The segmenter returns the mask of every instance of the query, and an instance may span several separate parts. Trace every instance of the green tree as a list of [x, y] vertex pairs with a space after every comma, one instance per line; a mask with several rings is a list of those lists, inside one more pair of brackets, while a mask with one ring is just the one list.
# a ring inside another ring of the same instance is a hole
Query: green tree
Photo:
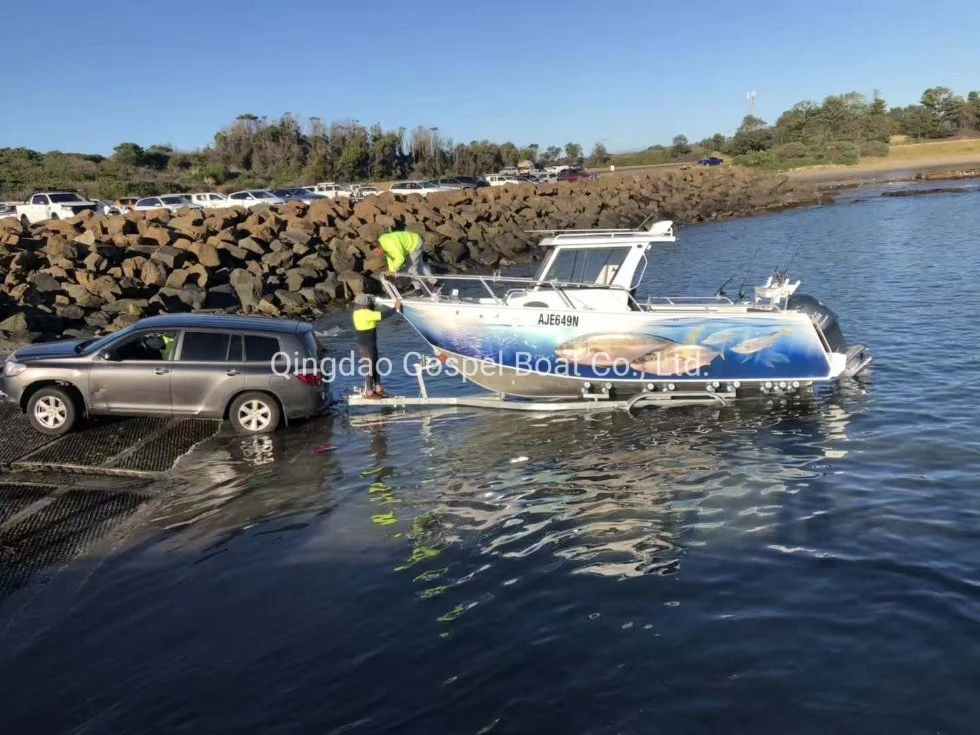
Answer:
[[962, 99], [954, 94], [950, 88], [941, 86], [927, 89], [923, 93], [919, 103], [933, 115], [935, 122], [934, 127], [935, 135], [952, 134], [958, 127], [957, 113]]
[[922, 105], [914, 105], [904, 108], [901, 125], [903, 132], [918, 139], [936, 137], [941, 134], [940, 122], [934, 110]]
[[672, 153], [676, 156], [682, 156], [691, 152], [691, 147], [686, 136], [682, 134], [674, 136], [672, 140]]
[[513, 143], [508, 141], [499, 146], [499, 151], [504, 167], [513, 168], [517, 166], [521, 159], [517, 148]]
[[583, 154], [582, 145], [575, 143], [566, 143], [564, 147], [565, 158], [568, 163], [575, 165], [580, 164], [583, 159]]
[[974, 91], [970, 91], [967, 96], [966, 100], [969, 107], [969, 114], [973, 121], [972, 129], [976, 130], [980, 130], [980, 92]]
[[541, 154], [540, 159], [541, 163], [546, 166], [554, 165], [561, 158], [562, 152], [561, 148], [557, 146], [550, 146]]
[[114, 147], [113, 160], [118, 164], [123, 166], [136, 167], [142, 166], [144, 162], [145, 152], [143, 148], [137, 144], [130, 142], [125, 142]]
[[589, 161], [590, 165], [597, 166], [605, 165], [610, 160], [610, 156], [606, 148], [602, 142], [596, 142], [589, 156]]
[[743, 119], [739, 127], [737, 132], [743, 132], [750, 133], [764, 128], [768, 125], [765, 121], [758, 117], [753, 115], [746, 115]]

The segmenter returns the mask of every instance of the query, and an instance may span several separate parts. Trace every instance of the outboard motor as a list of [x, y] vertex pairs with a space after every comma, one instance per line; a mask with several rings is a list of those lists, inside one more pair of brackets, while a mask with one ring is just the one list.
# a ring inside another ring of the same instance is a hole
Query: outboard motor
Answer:
[[788, 299], [786, 309], [800, 311], [809, 315], [812, 321], [822, 332], [832, 352], [846, 353], [847, 349], [845, 338], [840, 328], [836, 314], [828, 307], [816, 298], [807, 294], [793, 294]]

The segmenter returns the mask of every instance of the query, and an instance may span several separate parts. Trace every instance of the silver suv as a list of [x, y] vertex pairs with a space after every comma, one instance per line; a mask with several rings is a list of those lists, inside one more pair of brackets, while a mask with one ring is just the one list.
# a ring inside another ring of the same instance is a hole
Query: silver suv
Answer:
[[222, 315], [180, 314], [147, 318], [119, 331], [97, 339], [52, 342], [23, 347], [7, 357], [0, 380], [0, 398], [20, 406], [37, 432], [57, 437], [70, 431], [83, 415], [166, 416], [229, 420], [240, 433], [255, 434], [273, 431], [283, 419], [307, 417], [323, 411], [328, 402], [327, 386], [316, 366], [321, 355], [311, 324], [269, 318]]

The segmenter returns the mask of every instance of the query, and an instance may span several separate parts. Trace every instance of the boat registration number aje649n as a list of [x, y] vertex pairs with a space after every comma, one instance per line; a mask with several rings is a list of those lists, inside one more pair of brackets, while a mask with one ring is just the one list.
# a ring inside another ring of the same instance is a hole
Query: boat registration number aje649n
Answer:
[[553, 326], [576, 327], [579, 325], [579, 316], [571, 314], [543, 313], [539, 315], [537, 325]]

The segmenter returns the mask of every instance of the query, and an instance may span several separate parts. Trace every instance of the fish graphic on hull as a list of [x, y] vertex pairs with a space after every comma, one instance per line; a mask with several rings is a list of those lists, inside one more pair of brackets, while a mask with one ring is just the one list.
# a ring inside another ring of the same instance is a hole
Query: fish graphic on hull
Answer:
[[524, 324], [518, 320], [472, 316], [463, 321], [454, 309], [409, 305], [402, 313], [435, 349], [514, 369], [529, 369], [537, 373], [588, 380], [639, 381], [666, 379], [681, 381], [804, 380], [826, 376], [831, 367], [817, 333], [805, 321], [797, 324], [760, 315], [746, 320], [693, 317], [652, 320], [634, 324], [610, 317], [594, 318], [582, 316], [581, 328], [562, 326], [538, 327], [536, 323]]
[[571, 362], [606, 367], [624, 363], [630, 363], [645, 355], [650, 355], [677, 345], [676, 341], [653, 335], [621, 333], [583, 335], [567, 341], [555, 348], [556, 355]]
[[728, 328], [713, 333], [700, 341], [700, 344], [718, 348], [722, 348], [740, 336], [743, 330], [738, 328]]
[[695, 373], [710, 364], [718, 357], [724, 358], [721, 352], [699, 344], [677, 344], [665, 349], [649, 353], [632, 362], [631, 366], [642, 373], [661, 376], [679, 375]]
[[762, 336], [753, 338], [747, 339], [731, 347], [730, 350], [736, 354], [745, 355], [752, 355], [773, 346], [781, 337], [792, 334], [791, 330], [783, 328]]

